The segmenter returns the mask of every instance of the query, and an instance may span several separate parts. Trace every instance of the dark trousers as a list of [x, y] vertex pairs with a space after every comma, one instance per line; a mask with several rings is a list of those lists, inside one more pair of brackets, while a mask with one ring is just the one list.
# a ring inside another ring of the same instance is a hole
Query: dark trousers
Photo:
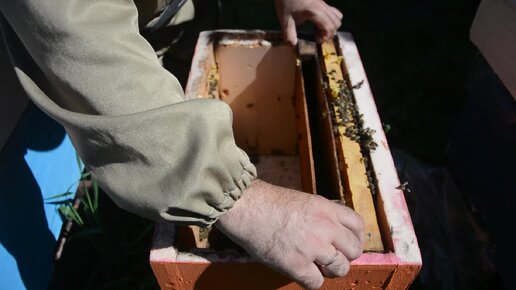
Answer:
[[479, 54], [472, 64], [469, 79], [466, 87], [468, 98], [449, 143], [448, 152], [451, 170], [459, 187], [474, 208], [478, 210], [481, 221], [489, 232], [495, 245], [495, 254], [494, 259], [495, 265], [508, 289], [516, 289], [516, 265], [514, 261], [516, 257], [516, 148], [516, 102], [484, 58]]

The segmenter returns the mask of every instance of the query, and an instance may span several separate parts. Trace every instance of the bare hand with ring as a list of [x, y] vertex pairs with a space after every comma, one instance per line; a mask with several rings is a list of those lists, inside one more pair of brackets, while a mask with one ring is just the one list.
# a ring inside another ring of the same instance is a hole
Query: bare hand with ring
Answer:
[[331, 278], [345, 276], [349, 270], [351, 261], [361, 256], [364, 236], [364, 226], [362, 218], [351, 209], [322, 197], [272, 185], [257, 179], [245, 192], [242, 198], [235, 203], [234, 207], [219, 219], [216, 226], [244, 248], [253, 256], [263, 263], [285, 274], [297, 282], [302, 286], [309, 289], [317, 289], [322, 285], [324, 276]]

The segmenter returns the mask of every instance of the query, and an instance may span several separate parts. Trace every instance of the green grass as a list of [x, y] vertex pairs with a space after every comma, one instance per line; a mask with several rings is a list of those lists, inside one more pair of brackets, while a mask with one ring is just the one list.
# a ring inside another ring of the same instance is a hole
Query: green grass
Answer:
[[86, 218], [91, 214], [85, 206], [78, 211], [85, 219], [84, 225], [74, 225], [69, 239], [65, 246], [62, 257], [57, 264], [49, 289], [78, 289], [120, 289], [143, 290], [159, 289], [149, 265], [148, 259], [153, 227], [151, 222], [120, 209], [109, 199], [105, 193], [101, 192], [99, 196], [99, 205], [95, 218]]

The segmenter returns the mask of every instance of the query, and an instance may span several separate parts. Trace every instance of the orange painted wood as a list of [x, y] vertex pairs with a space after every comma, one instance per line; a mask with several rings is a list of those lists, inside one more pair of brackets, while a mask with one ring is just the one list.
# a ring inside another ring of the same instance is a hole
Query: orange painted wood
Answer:
[[[371, 191], [369, 188], [364, 159], [361, 152], [360, 144], [345, 135], [346, 125], [339, 125], [338, 126], [339, 135], [336, 138], [338, 143], [337, 148], [338, 155], [343, 163], [340, 167], [342, 174], [346, 179], [346, 204], [354, 209], [359, 214], [363, 217], [365, 224], [365, 234], [364, 251], [383, 251], [384, 249], [377, 219]], [[339, 81], [345, 81], [341, 67], [341, 60], [332, 40], [321, 44], [323, 71], [328, 77], [329, 94], [328, 98], [335, 98], [334, 91], [339, 90], [340, 86]], [[338, 115], [337, 105], [329, 109], [334, 111], [337, 119], [337, 125], [341, 120], [341, 116]], [[349, 122], [355, 122], [352, 116], [348, 116]]]
[[331, 119], [329, 104], [325, 94], [324, 83], [322, 76], [322, 70], [319, 63], [314, 59], [315, 72], [314, 76], [315, 92], [316, 116], [314, 123], [318, 130], [317, 141], [320, 147], [318, 152], [319, 162], [321, 162], [322, 166], [319, 170], [324, 170], [320, 175], [321, 183], [324, 187], [325, 192], [319, 193], [331, 199], [345, 200], [343, 182], [339, 166], [339, 163], [334, 135], [333, 125]]
[[[276, 289], [289, 290], [301, 290], [301, 287], [286, 277], [275, 271], [258, 263], [222, 263], [218, 262], [208, 263], [165, 263], [153, 262], [151, 266], [158, 280], [162, 290], [220, 289], [231, 290], [239, 290], [243, 289], [250, 290]], [[396, 265], [357, 265], [352, 267], [350, 271], [346, 277], [337, 279], [326, 279], [321, 289], [353, 289], [357, 290], [364, 289], [384, 289], [391, 284], [392, 276], [395, 273]]]
[[298, 61], [296, 70], [295, 101], [296, 123], [298, 135], [299, 156], [300, 160], [301, 182], [303, 191], [314, 194], [316, 194], [316, 184], [313, 155], [312, 150], [312, 138], [309, 125], [308, 115], [308, 111], [304, 88], [304, 84], [300, 62]]
[[227, 44], [214, 46], [215, 52], [215, 57], [219, 73], [218, 89], [220, 99], [228, 104], [233, 111], [233, 127], [235, 140], [238, 146], [249, 154], [272, 155], [298, 155], [298, 133], [296, 129], [296, 123], [294, 102], [295, 96], [296, 58], [295, 50], [291, 47], [287, 46], [257, 45], [241, 45], [234, 41]]
[[[193, 250], [188, 253], [178, 252], [173, 245], [176, 233], [181, 234], [170, 224], [159, 224], [155, 230], [155, 237], [150, 257], [151, 266], [162, 290], [221, 289], [231, 290], [236, 289], [282, 289], [286, 290], [301, 289], [297, 284], [281, 274], [269, 268], [254, 261], [249, 257], [236, 256], [231, 252], [216, 252], [212, 250]], [[321, 289], [333, 290], [340, 289], [405, 289], [413, 281], [413, 276], [418, 270], [417, 265], [400, 264], [398, 257], [393, 253], [365, 253], [358, 259], [352, 262], [350, 271], [346, 277], [335, 279], [326, 279]]]
[[391, 290], [399, 290], [408, 289], [412, 283], [415, 279], [421, 268], [421, 265], [403, 264], [397, 267], [394, 272], [386, 289]]
[[[381, 253], [365, 253], [358, 259], [353, 261], [350, 272], [345, 278], [326, 279], [322, 289], [407, 289], [415, 278], [421, 266], [421, 257], [403, 193], [397, 188], [399, 181], [364, 70], [354, 42], [349, 33], [338, 33], [337, 50], [346, 60], [341, 69], [348, 74], [351, 84], [363, 83], [362, 86], [352, 89], [360, 113], [364, 115], [364, 125], [375, 130], [373, 138], [380, 145], [370, 155], [377, 181], [378, 189], [376, 210], [378, 214], [386, 249]], [[151, 266], [162, 289], [302, 289], [285, 277], [270, 269], [255, 262], [249, 257], [240, 255], [233, 251], [217, 251], [210, 249], [199, 249], [203, 245], [197, 245], [192, 248], [184, 247], [196, 242], [195, 232], [187, 231], [184, 238], [173, 225], [159, 224], [156, 229], [150, 256]], [[208, 71], [214, 58], [214, 42], [225, 37], [250, 41], [258, 45], [264, 41], [270, 40], [271, 33], [256, 31], [213, 31], [201, 33], [194, 58], [186, 93], [188, 99], [196, 98], [200, 96], [205, 97]], [[315, 123], [325, 124], [323, 130], [332, 130], [327, 118], [322, 118]], [[328, 142], [324, 148], [331, 148], [333, 142]], [[322, 101], [319, 107], [329, 106]], [[282, 36], [278, 33], [273, 35], [276, 39]], [[178, 248], [181, 239], [183, 244]], [[330, 159], [332, 154], [327, 154]]]
[[184, 248], [199, 248], [204, 247], [204, 243], [199, 239], [199, 227], [195, 226], [177, 226], [176, 229], [178, 234], [176, 239], [174, 242], [174, 246], [176, 246], [180, 245]]

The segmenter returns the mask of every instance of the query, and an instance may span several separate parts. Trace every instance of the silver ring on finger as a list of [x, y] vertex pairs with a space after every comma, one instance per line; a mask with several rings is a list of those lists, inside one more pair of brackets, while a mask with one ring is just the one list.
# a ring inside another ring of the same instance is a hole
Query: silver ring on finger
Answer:
[[338, 257], [338, 251], [339, 250], [335, 249], [335, 254], [331, 261], [330, 262], [323, 265], [319, 265], [322, 267], [326, 267], [329, 266], [335, 262], [336, 262], [336, 261]]

